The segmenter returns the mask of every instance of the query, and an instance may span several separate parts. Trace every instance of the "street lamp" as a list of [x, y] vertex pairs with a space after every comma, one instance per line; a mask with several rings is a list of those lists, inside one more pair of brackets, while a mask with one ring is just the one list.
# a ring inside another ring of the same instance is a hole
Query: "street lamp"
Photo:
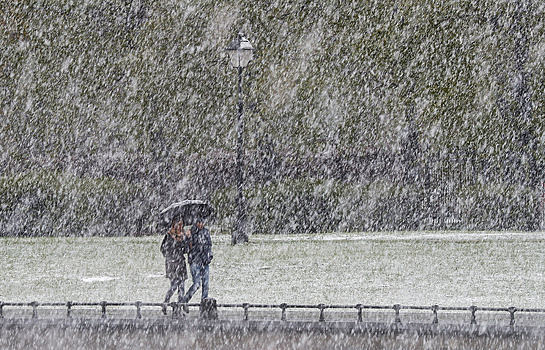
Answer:
[[254, 48], [245, 37], [243, 33], [239, 33], [238, 38], [230, 43], [226, 50], [230, 57], [231, 65], [238, 70], [238, 104], [237, 127], [237, 148], [236, 169], [237, 191], [236, 204], [237, 214], [232, 235], [232, 244], [243, 243], [248, 242], [248, 237], [245, 231], [246, 221], [246, 214], [243, 195], [243, 155], [244, 147], [243, 143], [244, 139], [243, 104], [242, 93], [242, 70], [252, 61]]

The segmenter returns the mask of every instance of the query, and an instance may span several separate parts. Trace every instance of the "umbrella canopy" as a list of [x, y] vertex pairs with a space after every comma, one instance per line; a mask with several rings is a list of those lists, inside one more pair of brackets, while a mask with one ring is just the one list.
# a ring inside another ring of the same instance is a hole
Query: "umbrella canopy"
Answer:
[[174, 203], [160, 212], [160, 222], [163, 226], [168, 227], [170, 226], [173, 219], [179, 220], [182, 219], [185, 225], [191, 225], [195, 223], [196, 219], [200, 217], [204, 219], [208, 218], [213, 213], [213, 209], [207, 202], [199, 200], [185, 200], [180, 202]]

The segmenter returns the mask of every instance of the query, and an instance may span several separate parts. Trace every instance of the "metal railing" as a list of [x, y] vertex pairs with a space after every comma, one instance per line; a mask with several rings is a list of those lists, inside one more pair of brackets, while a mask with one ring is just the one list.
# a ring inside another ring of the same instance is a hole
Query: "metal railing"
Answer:
[[55, 308], [66, 307], [66, 317], [71, 319], [74, 308], [81, 307], [95, 307], [100, 306], [101, 310], [101, 318], [107, 318], [107, 307], [130, 307], [134, 306], [136, 309], [136, 319], [142, 319], [142, 307], [158, 307], [162, 308], [171, 306], [173, 310], [178, 311], [183, 305], [194, 306], [199, 306], [200, 304], [163, 303], [147, 303], [139, 301], [130, 303], [131, 302], [109, 302], [105, 301], [97, 302], [75, 302], [69, 301], [65, 303], [55, 302], [40, 302], [34, 301], [29, 303], [19, 302], [0, 302], [0, 319], [4, 318], [4, 307], [13, 307], [17, 308], [32, 307], [32, 318], [38, 318], [38, 313], [37, 311], [38, 307], [51, 307]]
[[[320, 304], [316, 305], [276, 304], [258, 304], [244, 303], [240, 304], [217, 304], [217, 309], [241, 309], [243, 313], [243, 320], [248, 322], [250, 310], [276, 310], [281, 311], [280, 321], [287, 321], [287, 310], [319, 310], [319, 319], [305, 319], [311, 322], [317, 321], [326, 322], [325, 310], [352, 310], [357, 312], [357, 317], [351, 320], [360, 323], [364, 322], [363, 311], [394, 311], [394, 322], [398, 324], [402, 323], [401, 310], [418, 312], [429, 311], [432, 325], [439, 323], [439, 312], [458, 312], [469, 313], [470, 319], [470, 324], [477, 324], [477, 313], [482, 312], [505, 314], [509, 314], [509, 325], [514, 326], [516, 321], [516, 313], [528, 313], [541, 314], [545, 317], [545, 309], [533, 308], [520, 308], [512, 307], [504, 308], [471, 306], [467, 307], [446, 307], [437, 305], [427, 306], [409, 306], [397, 304], [388, 306], [368, 305], [359, 304], [353, 305], [332, 305]], [[71, 318], [75, 309], [94, 307], [100, 307], [100, 318], [107, 318], [107, 310], [113, 308], [135, 308], [135, 319], [142, 319], [142, 308], [157, 308], [158, 311], [168, 307], [172, 308], [172, 318], [180, 317], [180, 311], [183, 306], [194, 307], [200, 307], [201, 304], [165, 303], [127, 302], [75, 302], [69, 301], [65, 303], [45, 302], [0, 302], [0, 319], [5, 319], [5, 307], [18, 309], [31, 307], [32, 311], [32, 318], [38, 318], [38, 308], [66, 308], [66, 318]]]
[[328, 305], [324, 304], [312, 305], [297, 305], [281, 304], [277, 305], [257, 304], [250, 304], [246, 303], [242, 304], [218, 304], [218, 307], [231, 308], [242, 308], [244, 311], [244, 320], [249, 320], [249, 309], [253, 308], [262, 309], [281, 309], [281, 320], [286, 322], [286, 310], [291, 309], [315, 309], [319, 310], [319, 322], [325, 322], [325, 309], [355, 309], [357, 312], [357, 322], [363, 322], [363, 310], [395, 311], [395, 323], [402, 323], [400, 312], [401, 310], [418, 311], [424, 311], [429, 310], [432, 314], [432, 323], [436, 324], [439, 323], [438, 311], [463, 312], [470, 312], [471, 316], [470, 321], [471, 324], [477, 324], [476, 315], [477, 312], [485, 312], [508, 313], [510, 318], [510, 325], [515, 325], [515, 312], [536, 313], [542, 313], [545, 317], [545, 309], [531, 308], [519, 308], [513, 307], [505, 308], [483, 307], [472, 306], [468, 307], [443, 307], [438, 305], [426, 306], [408, 306], [397, 304], [390, 306], [366, 305], [359, 304], [355, 305]]

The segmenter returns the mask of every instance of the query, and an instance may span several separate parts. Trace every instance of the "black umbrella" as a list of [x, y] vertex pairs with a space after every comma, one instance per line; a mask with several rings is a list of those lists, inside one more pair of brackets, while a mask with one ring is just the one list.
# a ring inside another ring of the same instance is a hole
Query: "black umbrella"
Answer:
[[174, 203], [160, 212], [160, 223], [166, 227], [170, 227], [171, 223], [173, 219], [180, 220], [181, 218], [184, 222], [184, 225], [193, 225], [198, 217], [206, 219], [213, 213], [213, 209], [207, 202], [199, 200], [185, 200], [180, 202]]

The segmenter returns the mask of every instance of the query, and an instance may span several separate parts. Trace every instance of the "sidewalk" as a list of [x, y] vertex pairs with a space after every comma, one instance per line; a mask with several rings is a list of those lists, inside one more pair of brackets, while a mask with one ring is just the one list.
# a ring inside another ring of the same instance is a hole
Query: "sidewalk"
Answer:
[[198, 304], [189, 304], [189, 313], [173, 313], [175, 305], [169, 305], [166, 316], [161, 312], [161, 304], [142, 303], [136, 307], [134, 303], [74, 303], [69, 307], [60, 303], [52, 305], [35, 303], [14, 305], [6, 303], [1, 307], [0, 329], [14, 327], [32, 328], [53, 327], [98, 327], [102, 329], [143, 329], [147, 328], [209, 330], [235, 332], [263, 332], [272, 331], [279, 332], [360, 333], [394, 333], [469, 336], [479, 335], [500, 336], [525, 336], [545, 338], [545, 313], [540, 310], [508, 312], [504, 309], [489, 311], [482, 309], [462, 308], [444, 309], [395, 306], [391, 308], [381, 307], [361, 307], [314, 305], [253, 305], [249, 304], [231, 305], [218, 305], [216, 319], [206, 319], [201, 316]]

